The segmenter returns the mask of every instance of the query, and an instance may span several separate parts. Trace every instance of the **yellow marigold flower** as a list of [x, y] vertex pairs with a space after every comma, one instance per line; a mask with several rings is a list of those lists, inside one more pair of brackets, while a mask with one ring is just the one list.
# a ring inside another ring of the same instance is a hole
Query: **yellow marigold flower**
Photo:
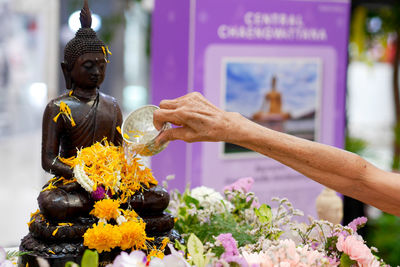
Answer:
[[126, 210], [120, 209], [120, 210], [123, 214], [125, 218], [129, 221], [137, 221], [138, 219], [138, 214], [133, 210]]
[[35, 218], [34, 218], [29, 222], [27, 224], [29, 228], [30, 226], [34, 221], [35, 223]]
[[120, 233], [121, 231], [122, 239], [120, 245], [120, 246], [122, 250], [131, 249], [146, 249], [146, 241], [152, 239], [147, 237], [145, 230], [145, 228], [146, 224], [141, 220], [137, 220], [139, 221], [129, 221], [122, 224], [119, 227]]
[[163, 252], [159, 250], [154, 247], [155, 248], [151, 250], [147, 256], [147, 260], [150, 261], [153, 257], [157, 257], [158, 258], [163, 259], [165, 255], [164, 254]]
[[94, 209], [89, 213], [100, 219], [110, 220], [111, 219], [115, 219], [120, 215], [119, 208], [120, 204], [117, 200], [109, 199], [105, 199], [98, 201], [94, 204]]
[[120, 126], [117, 126], [116, 129], [118, 132], [118, 133], [122, 135], [122, 132]]
[[128, 164], [122, 147], [113, 145], [108, 143], [106, 139], [101, 142], [98, 142], [89, 147], [84, 148], [77, 152], [77, 156], [69, 159], [60, 158], [61, 161], [74, 169], [77, 165], [82, 166], [85, 173], [95, 186], [103, 186], [106, 191], [110, 191], [113, 195], [118, 192], [120, 203], [124, 203], [139, 190], [143, 189], [143, 187], [150, 187], [158, 183], [154, 177], [150, 169], [140, 164], [138, 158], [133, 159], [131, 163]]
[[110, 224], [105, 224], [101, 223], [97, 225], [93, 225], [93, 228], [88, 229], [84, 235], [84, 245], [91, 249], [96, 249], [100, 253], [104, 251], [110, 251], [121, 243], [122, 237], [121, 233], [118, 227]]
[[160, 249], [161, 250], [163, 251], [167, 245], [170, 241], [168, 237], [165, 237], [162, 242]]
[[110, 51], [108, 46], [106, 46], [106, 51], [107, 49], [108, 54], [112, 55], [111, 51]]
[[58, 231], [58, 227], [53, 231], [52, 235], [55, 236]]
[[77, 125], [76, 124], [72, 116], [72, 115], [71, 111], [69, 107], [65, 102], [61, 101], [59, 104], [60, 110], [59, 112], [53, 119], [54, 122], [57, 122], [59, 116], [63, 114], [67, 118], [71, 121], [71, 124], [73, 127]]
[[58, 223], [58, 226], [73, 226], [73, 223]]

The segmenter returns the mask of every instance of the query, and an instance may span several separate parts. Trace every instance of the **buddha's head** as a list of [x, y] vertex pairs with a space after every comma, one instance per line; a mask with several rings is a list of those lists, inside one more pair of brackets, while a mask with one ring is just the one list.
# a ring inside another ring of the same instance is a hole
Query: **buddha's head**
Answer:
[[272, 76], [271, 83], [271, 89], [275, 90], [276, 88], [277, 78], [274, 74], [274, 76]]
[[81, 27], [77, 32], [74, 38], [68, 42], [64, 50], [64, 60], [61, 64], [66, 83], [67, 90], [76, 87], [87, 89], [98, 88], [104, 79], [108, 55], [108, 50], [105, 45], [97, 36], [95, 31], [91, 27], [92, 20], [90, 11], [88, 5], [87, 0], [85, 0], [80, 16]]

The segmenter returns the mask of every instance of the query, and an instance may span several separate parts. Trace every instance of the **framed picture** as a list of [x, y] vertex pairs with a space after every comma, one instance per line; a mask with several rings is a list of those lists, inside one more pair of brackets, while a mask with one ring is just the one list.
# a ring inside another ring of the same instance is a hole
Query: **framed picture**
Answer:
[[[237, 112], [256, 123], [268, 128], [293, 135], [310, 140], [316, 140], [318, 136], [320, 102], [322, 63], [320, 58], [313, 57], [305, 58], [277, 58], [273, 57], [253, 58], [241, 58], [224, 58], [222, 63], [221, 80], [222, 95], [221, 100], [221, 107], [230, 112]], [[223, 143], [221, 151], [222, 157], [255, 156], [258, 154], [244, 148], [230, 143]]]

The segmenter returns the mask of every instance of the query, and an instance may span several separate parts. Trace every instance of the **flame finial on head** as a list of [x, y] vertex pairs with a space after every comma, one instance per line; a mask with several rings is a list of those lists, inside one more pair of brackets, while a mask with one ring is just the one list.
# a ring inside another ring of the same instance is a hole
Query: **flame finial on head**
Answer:
[[84, 28], [91, 28], [92, 21], [92, 17], [90, 9], [89, 10], [88, 0], [84, 0], [84, 5], [82, 9], [81, 10], [80, 17], [81, 27]]

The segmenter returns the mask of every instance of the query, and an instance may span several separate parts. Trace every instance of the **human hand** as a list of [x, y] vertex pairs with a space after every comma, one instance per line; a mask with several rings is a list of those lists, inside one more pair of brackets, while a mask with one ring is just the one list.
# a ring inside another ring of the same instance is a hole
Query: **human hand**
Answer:
[[237, 122], [241, 117], [238, 113], [227, 112], [220, 109], [211, 103], [198, 92], [194, 92], [172, 100], [163, 100], [160, 104], [160, 109], [154, 112], [154, 125], [159, 130], [165, 122], [169, 122], [179, 127], [166, 130], [160, 134], [156, 141], [160, 143], [179, 139], [187, 142], [208, 141], [229, 141], [234, 132]]

